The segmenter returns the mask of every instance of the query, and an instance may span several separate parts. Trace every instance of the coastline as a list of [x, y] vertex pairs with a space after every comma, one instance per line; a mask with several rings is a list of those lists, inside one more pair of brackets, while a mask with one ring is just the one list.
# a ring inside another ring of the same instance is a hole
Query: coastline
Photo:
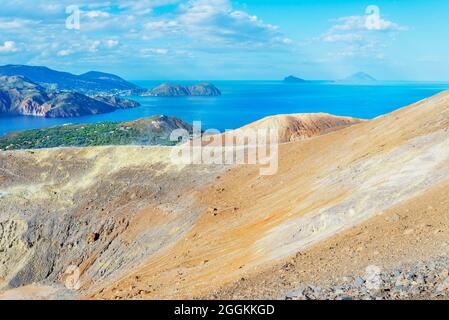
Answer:
[[12, 131], [50, 127], [60, 125], [69, 124], [95, 123], [108, 121], [115, 122], [130, 121], [159, 114], [177, 117], [189, 123], [196, 121], [202, 121], [203, 128], [213, 128], [223, 131], [227, 129], [235, 129], [268, 116], [281, 114], [325, 112], [338, 115], [369, 119], [391, 112], [411, 103], [421, 100], [449, 88], [449, 83], [399, 83], [391, 83], [387, 86], [379, 85], [372, 86], [368, 85], [358, 86], [344, 84], [340, 85], [330, 84], [285, 84], [280, 81], [215, 81], [217, 87], [223, 91], [223, 95], [219, 97], [180, 97], [174, 98], [152, 97], [125, 97], [134, 99], [142, 105], [136, 108], [116, 111], [111, 113], [90, 116], [56, 119], [33, 117], [0, 117], [0, 136]]

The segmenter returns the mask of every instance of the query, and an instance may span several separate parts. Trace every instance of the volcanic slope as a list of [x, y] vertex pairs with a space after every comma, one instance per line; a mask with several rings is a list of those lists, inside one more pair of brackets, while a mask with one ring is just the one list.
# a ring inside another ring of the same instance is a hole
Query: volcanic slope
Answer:
[[[306, 281], [329, 282], [335, 277], [362, 270], [369, 263], [375, 261], [386, 268], [433, 258], [442, 252], [449, 241], [449, 225], [445, 213], [449, 205], [445, 198], [449, 181], [449, 92], [444, 92], [395, 112], [324, 135], [279, 146], [279, 170], [275, 175], [261, 176], [257, 165], [220, 166], [175, 165], [170, 162], [170, 147], [117, 147], [1, 152], [0, 195], [2, 244], [0, 276], [6, 289], [34, 283], [60, 284], [64, 270], [71, 265], [81, 266], [81, 290], [74, 293], [75, 297], [100, 298], [174, 298], [225, 297], [278, 298]], [[395, 214], [410, 217], [392, 225], [387, 218]]]
[[[334, 248], [339, 245], [338, 237], [346, 237], [334, 258], [342, 262], [339, 269], [341, 275], [359, 270], [374, 256], [385, 267], [392, 267], [406, 262], [431, 259], [449, 242], [448, 222], [444, 210], [449, 205], [444, 197], [449, 181], [449, 92], [444, 92], [376, 119], [308, 140], [280, 145], [279, 171], [274, 176], [260, 176], [257, 167], [239, 166], [228, 171], [213, 183], [197, 192], [196, 206], [204, 211], [188, 233], [171, 247], [157, 253], [129, 275], [92, 297], [99, 298], [189, 298], [201, 296], [228, 297], [275, 298], [307, 278], [331, 279], [334, 275], [328, 258], [328, 268], [323, 267], [323, 247], [332, 242]], [[409, 226], [402, 224], [395, 227], [378, 216], [396, 211], [414, 212], [408, 224], [419, 219], [419, 240], [414, 232], [404, 232]], [[295, 258], [293, 275], [300, 273], [302, 262], [310, 267], [304, 269], [307, 276], [293, 276], [283, 285], [282, 277], [274, 276], [277, 267]], [[353, 253], [354, 247], [370, 248], [370, 240], [375, 238], [382, 249]], [[432, 216], [415, 203], [427, 195], [428, 206], [434, 211]], [[438, 220], [438, 232], [433, 228], [425, 228], [427, 218]], [[349, 238], [348, 233], [365, 230], [358, 242]], [[276, 291], [270, 292], [266, 284], [269, 278], [276, 279]], [[242, 277], [261, 280], [250, 282], [252, 286], [240, 285]], [[307, 254], [317, 260], [301, 258], [300, 253], [306, 250], [315, 252]], [[351, 260], [345, 256], [349, 253], [357, 258]], [[391, 252], [404, 252], [395, 257]], [[377, 222], [376, 228], [368, 228]], [[412, 236], [415, 241], [406, 241]]]

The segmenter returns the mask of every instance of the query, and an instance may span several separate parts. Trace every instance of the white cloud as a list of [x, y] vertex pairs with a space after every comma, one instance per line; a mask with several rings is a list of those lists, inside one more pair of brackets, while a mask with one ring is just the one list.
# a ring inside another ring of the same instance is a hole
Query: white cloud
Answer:
[[364, 16], [354, 16], [342, 17], [336, 20], [338, 23], [331, 28], [329, 32], [346, 31], [402, 31], [407, 29], [399, 25], [399, 24], [383, 19], [378, 15], [366, 15]]
[[178, 35], [182, 33], [182, 29], [176, 20], [160, 20], [158, 21], [150, 21], [144, 25], [144, 30], [142, 38], [144, 40], [149, 40], [162, 37], [174, 35]]
[[178, 25], [177, 21], [173, 20], [162, 20], [160, 21], [152, 21], [145, 24], [145, 28], [149, 30], [157, 31], [161, 31], [168, 30], [171, 28], [177, 27]]
[[144, 48], [140, 50], [140, 54], [144, 57], [146, 57], [158, 55], [166, 55], [168, 52], [168, 50], [164, 48]]
[[276, 37], [275, 39], [274, 37], [274, 42], [277, 42], [282, 44], [289, 45], [293, 43], [293, 40], [289, 39], [291, 38], [283, 37]]
[[99, 48], [100, 44], [101, 46], [101, 41], [97, 40], [90, 42], [88, 46], [88, 51], [93, 52], [97, 52]]
[[109, 49], [116, 47], [119, 43], [119, 41], [118, 40], [110, 39], [106, 41], [106, 44]]
[[[66, 6], [74, 2], [69, 0], [36, 0], [32, 2], [28, 0], [10, 0], [0, 10], [0, 34], [3, 39], [14, 39], [17, 44], [27, 43], [17, 56], [17, 61], [49, 63], [68, 63], [79, 64], [83, 61], [91, 61], [95, 57], [103, 57], [113, 54], [119, 62], [126, 58], [140, 59], [149, 56], [165, 56], [167, 61], [181, 57], [177, 52], [187, 52], [189, 56], [219, 52], [235, 52], [235, 50], [282, 50], [292, 44], [292, 40], [285, 36], [278, 27], [264, 21], [244, 9], [234, 8], [230, 0], [132, 0], [120, 2], [105, 0], [80, 0], [76, 2], [81, 10], [80, 30], [71, 30], [64, 28], [67, 17], [65, 10]], [[12, 49], [0, 43], [1, 52], [17, 50], [16, 46]], [[168, 8], [158, 11], [154, 8], [169, 4]], [[69, 56], [76, 56], [76, 59], [62, 59]]]
[[365, 11], [365, 15], [356, 16], [356, 15], [343, 17], [336, 19], [337, 23], [333, 26], [323, 35], [319, 38], [325, 42], [359, 42], [374, 36], [378, 33], [394, 32], [405, 31], [407, 28], [396, 23], [385, 19], [381, 16], [379, 7], [375, 6], [368, 6]]
[[[375, 6], [368, 6], [364, 15], [357, 16], [357, 15], [342, 17], [335, 20], [336, 22], [329, 30], [318, 38], [319, 41], [336, 44], [334, 50], [330, 53], [332, 56], [347, 57], [361, 56], [382, 59], [386, 56], [383, 51], [387, 46], [387, 44], [394, 40], [394, 36], [400, 32], [408, 29], [396, 23], [386, 19], [381, 16], [379, 7]], [[337, 46], [341, 42], [343, 46]]]
[[347, 58], [352, 57], [363, 57], [368, 58], [371, 60], [373, 59], [382, 60], [386, 57], [383, 51], [385, 49], [386, 45], [378, 41], [372, 40], [373, 41], [360, 42], [356, 43], [352, 43], [347, 46], [338, 49], [328, 53], [328, 56], [333, 57]]
[[196, 40], [192, 43], [199, 46], [220, 47], [233, 47], [248, 48], [249, 45], [258, 47], [266, 45], [270, 46], [277, 45], [288, 45], [292, 43], [291, 39], [284, 36], [280, 33], [278, 27], [264, 22], [256, 16], [240, 10], [234, 10], [229, 0], [192, 0], [180, 5], [178, 10], [179, 14], [169, 19], [160, 19], [147, 22], [144, 27], [144, 33], [141, 39], [148, 40], [170, 36], [171, 37], [188, 38]]
[[64, 7], [60, 4], [52, 3], [42, 3], [38, 5], [40, 9], [48, 13], [55, 13], [62, 10], [63, 8]]
[[342, 34], [337, 34], [329, 33], [324, 35], [323, 35], [321, 39], [325, 42], [354, 42], [363, 40], [363, 36], [359, 34], [352, 33]]
[[195, 37], [203, 41], [235, 45], [239, 44], [246, 45], [249, 43], [256, 44], [260, 44], [273, 43], [273, 39], [279, 39], [278, 27], [270, 24], [265, 23], [256, 16], [252, 15], [240, 10], [233, 10], [231, 3], [227, 0], [193, 0], [181, 6], [182, 12], [178, 19], [179, 23], [189, 36]]
[[17, 46], [16, 48], [16, 43], [13, 41], [5, 41], [0, 47], [0, 53], [10, 53], [17, 52], [18, 50]]
[[72, 51], [67, 49], [63, 49], [65, 50], [61, 50], [57, 52], [57, 56], [62, 57], [64, 57], [68, 56], [72, 54]]
[[102, 11], [92, 10], [94, 11], [88, 11], [83, 14], [89, 18], [106, 18], [110, 17], [110, 14], [108, 12]]

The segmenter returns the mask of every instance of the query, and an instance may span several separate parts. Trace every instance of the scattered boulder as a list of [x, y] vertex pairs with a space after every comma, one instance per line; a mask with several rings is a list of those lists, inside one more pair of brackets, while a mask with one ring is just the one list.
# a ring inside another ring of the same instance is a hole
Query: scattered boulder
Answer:
[[100, 236], [100, 235], [101, 234], [92, 232], [87, 235], [87, 243], [90, 244], [98, 240]]

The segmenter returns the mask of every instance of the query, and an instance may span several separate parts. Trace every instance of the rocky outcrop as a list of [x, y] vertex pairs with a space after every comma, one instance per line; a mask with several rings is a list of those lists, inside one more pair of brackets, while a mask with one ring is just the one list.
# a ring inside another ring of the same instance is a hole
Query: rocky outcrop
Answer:
[[4, 76], [0, 78], [0, 115], [20, 115], [46, 117], [71, 117], [112, 112], [118, 109], [137, 107], [139, 103], [126, 99], [109, 96], [90, 97], [80, 93], [74, 92], [65, 92], [49, 90], [21, 76]]
[[95, 98], [93, 99], [103, 102], [112, 106], [115, 108], [126, 109], [130, 108], [134, 108], [139, 106], [141, 105], [137, 102], [132, 100], [110, 95], [97, 95], [92, 97]]
[[220, 90], [210, 83], [201, 83], [187, 87], [188, 90], [191, 96], [220, 96], [221, 94]]
[[307, 82], [307, 81], [301, 78], [296, 77], [292, 75], [285, 77], [283, 81], [287, 83], [302, 83]]
[[151, 90], [141, 93], [142, 96], [172, 97], [195, 96], [220, 96], [221, 94], [220, 90], [210, 83], [200, 83], [195, 85], [189, 86], [183, 86], [175, 84], [163, 84]]
[[190, 95], [188, 89], [185, 87], [180, 85], [172, 84], [161, 84], [161, 85], [153, 89], [142, 94], [144, 96], [148, 96], [169, 97], [173, 97], [186, 96]]
[[37, 84], [31, 82], [20, 76], [13, 76], [11, 77], [0, 77], [0, 114], [25, 115], [41, 115], [45, 114], [45, 109], [43, 106], [44, 103], [50, 100], [50, 98], [44, 88]]
[[62, 93], [56, 93], [51, 95], [51, 99], [43, 105], [45, 113], [37, 115], [53, 118], [76, 117], [86, 115], [108, 113], [117, 110], [118, 108], [108, 103], [102, 102], [79, 93], [73, 92], [64, 92]]

